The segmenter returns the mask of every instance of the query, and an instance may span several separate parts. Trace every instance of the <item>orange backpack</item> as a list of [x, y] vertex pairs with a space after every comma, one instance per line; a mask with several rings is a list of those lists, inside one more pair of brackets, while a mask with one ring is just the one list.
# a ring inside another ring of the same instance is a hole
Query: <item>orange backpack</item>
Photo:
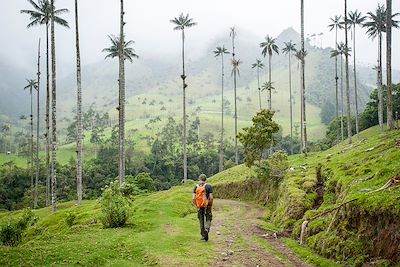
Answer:
[[202, 186], [197, 185], [196, 188], [195, 194], [196, 196], [196, 206], [199, 208], [203, 208], [208, 206], [208, 200], [206, 196], [206, 184], [205, 184]]

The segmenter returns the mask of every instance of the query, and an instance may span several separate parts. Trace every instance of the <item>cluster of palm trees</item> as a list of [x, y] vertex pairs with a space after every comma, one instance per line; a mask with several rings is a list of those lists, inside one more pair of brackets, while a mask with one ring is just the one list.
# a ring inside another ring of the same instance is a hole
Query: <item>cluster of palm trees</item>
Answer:
[[[340, 119], [340, 132], [341, 140], [344, 141], [344, 123], [343, 118], [344, 114], [343, 61], [343, 56], [345, 59], [345, 71], [346, 107], [348, 139], [350, 144], [352, 141], [351, 111], [349, 81], [348, 57], [352, 55], [353, 59], [354, 92], [355, 114], [355, 126], [357, 137], [359, 136], [359, 109], [357, 85], [356, 52], [356, 29], [358, 25], [366, 29], [367, 35], [372, 39], [378, 38], [378, 50], [377, 65], [375, 68], [377, 72], [378, 104], [378, 119], [381, 129], [383, 129], [383, 98], [384, 100], [382, 85], [383, 87], [382, 70], [382, 45], [383, 33], [386, 33], [387, 49], [387, 65], [386, 69], [387, 73], [387, 123], [388, 129], [394, 129], [393, 116], [393, 111], [391, 83], [391, 29], [399, 27], [399, 22], [394, 18], [399, 14], [392, 14], [391, 7], [391, 0], [386, 0], [387, 8], [383, 5], [379, 5], [374, 12], [368, 12], [367, 16], [363, 16], [358, 10], [347, 12], [347, 1], [345, 0], [344, 16], [338, 15], [330, 18], [331, 22], [328, 26], [331, 31], [335, 29], [335, 49], [331, 51], [331, 57], [335, 57], [336, 115], [336, 119]], [[348, 30], [352, 28], [353, 44], [352, 49], [348, 45]], [[344, 30], [345, 36], [345, 42], [338, 42], [338, 30]], [[339, 102], [339, 96], [338, 57], [340, 57], [340, 105]], [[339, 108], [341, 109], [339, 117]]]
[[[59, 16], [69, 11], [66, 9], [55, 9], [54, 0], [39, 0], [36, 2], [32, 0], [27, 0], [32, 6], [34, 10], [21, 10], [21, 13], [30, 15], [30, 23], [26, 26], [29, 28], [39, 25], [44, 25], [46, 29], [46, 120], [46, 134], [45, 132], [46, 145], [46, 205], [50, 204], [50, 194], [53, 211], [56, 210], [56, 145], [57, 138], [56, 131], [56, 69], [55, 46], [55, 33], [54, 31], [55, 23], [68, 28], [68, 22]], [[33, 187], [33, 122], [32, 99], [32, 89], [37, 90], [37, 124], [36, 173], [34, 203], [34, 207], [37, 207], [39, 170], [39, 108], [40, 64], [40, 44], [39, 46], [38, 63], [37, 80], [28, 80], [28, 85], [24, 88], [29, 88], [31, 96], [31, 157], [31, 183]], [[49, 50], [49, 36], [51, 39], [51, 75], [52, 81], [50, 86], [50, 74], [49, 61], [50, 57]], [[51, 126], [52, 130], [50, 134], [50, 109], [51, 111]], [[50, 158], [50, 148], [52, 152], [52, 156]], [[51, 182], [51, 190], [50, 187], [50, 180]]]
[[[45, 25], [46, 29], [46, 74], [47, 79], [46, 102], [46, 131], [45, 135], [46, 143], [46, 206], [50, 204], [50, 196], [51, 194], [52, 211], [56, 212], [57, 195], [56, 197], [57, 152], [56, 87], [56, 66], [55, 43], [55, 34], [54, 29], [56, 24], [69, 28], [68, 22], [59, 16], [70, 11], [66, 9], [55, 9], [54, 0], [27, 0], [33, 8], [33, 10], [21, 10], [21, 13], [30, 15], [30, 22], [27, 27], [29, 28], [38, 25]], [[125, 151], [124, 147], [125, 135], [125, 76], [124, 61], [127, 59], [131, 61], [138, 57], [133, 49], [129, 46], [135, 42], [131, 41], [125, 42], [124, 29], [124, 6], [123, 0], [120, 0], [120, 32], [119, 37], [109, 36], [111, 43], [111, 47], [102, 50], [107, 53], [106, 58], [119, 57], [119, 104], [117, 108], [119, 112], [119, 178], [121, 186], [124, 182], [125, 178]], [[78, 205], [82, 202], [83, 189], [82, 188], [82, 177], [83, 161], [82, 161], [83, 149], [82, 101], [81, 68], [79, 37], [78, 2], [79, 1], [75, 0], [75, 28], [76, 50], [77, 90], [77, 131], [76, 150], [77, 156], [76, 160], [77, 194]], [[31, 136], [30, 140], [31, 148], [31, 183], [33, 187], [33, 130], [32, 91], [37, 89], [37, 123], [36, 174], [34, 200], [34, 207], [37, 208], [39, 171], [39, 102], [40, 54], [40, 44], [39, 46], [37, 80], [27, 80], [28, 84], [24, 89], [30, 89], [31, 99]], [[49, 54], [49, 36], [50, 37], [51, 49]], [[49, 60], [51, 57], [51, 72], [49, 66]], [[50, 121], [50, 111], [51, 113], [51, 124]], [[51, 84], [50, 81], [50, 72], [51, 74]]]

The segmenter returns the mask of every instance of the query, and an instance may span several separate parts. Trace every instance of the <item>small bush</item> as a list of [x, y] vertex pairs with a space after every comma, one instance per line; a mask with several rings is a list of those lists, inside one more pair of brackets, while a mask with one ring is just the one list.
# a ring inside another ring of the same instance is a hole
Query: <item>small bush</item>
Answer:
[[75, 212], [67, 212], [66, 215], [65, 221], [68, 226], [70, 227], [75, 224], [76, 214]]
[[289, 168], [289, 164], [287, 155], [285, 152], [281, 151], [276, 151], [271, 155], [267, 161], [268, 161], [270, 168], [270, 177], [274, 182], [278, 184], [282, 181], [286, 174], [287, 169]]
[[34, 224], [37, 220], [33, 213], [31, 209], [25, 209], [22, 213], [21, 217], [17, 220], [9, 220], [0, 227], [0, 241], [2, 245], [9, 246], [17, 246], [21, 242], [24, 231], [30, 226]]
[[119, 182], [112, 182], [109, 187], [104, 190], [101, 198], [100, 199], [102, 214], [100, 219], [104, 227], [109, 228], [123, 227], [126, 223], [129, 217], [129, 207], [130, 203], [128, 198], [124, 196], [119, 187]]

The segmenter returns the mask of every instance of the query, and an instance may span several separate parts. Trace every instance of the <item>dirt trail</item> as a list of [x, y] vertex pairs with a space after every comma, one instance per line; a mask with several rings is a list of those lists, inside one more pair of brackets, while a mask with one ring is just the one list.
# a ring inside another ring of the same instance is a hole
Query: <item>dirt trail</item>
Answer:
[[282, 242], [258, 227], [258, 220], [263, 214], [263, 210], [257, 206], [230, 200], [217, 199], [214, 203], [212, 228], [210, 234], [210, 241], [216, 244], [217, 249], [215, 257], [215, 261], [211, 266], [267, 266], [271, 267], [278, 266], [297, 266], [306, 267], [311, 266], [301, 260], [286, 247]]

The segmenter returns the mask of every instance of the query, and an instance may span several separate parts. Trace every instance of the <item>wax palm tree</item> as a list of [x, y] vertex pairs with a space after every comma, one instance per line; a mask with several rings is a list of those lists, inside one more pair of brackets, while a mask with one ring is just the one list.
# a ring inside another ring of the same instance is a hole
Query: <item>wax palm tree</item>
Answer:
[[57, 198], [56, 191], [57, 179], [56, 181], [57, 174], [57, 170], [56, 166], [57, 162], [57, 136], [56, 103], [56, 66], [55, 43], [55, 15], [54, 0], [51, 0], [50, 4], [51, 14], [50, 24], [51, 32], [51, 71], [52, 85], [51, 90], [51, 108], [52, 112], [51, 116], [52, 120], [52, 142], [51, 146], [52, 150], [51, 163], [51, 178], [52, 212], [56, 212], [57, 206], [56, 207]]
[[257, 76], [258, 88], [259, 102], [259, 106], [260, 110], [262, 109], [261, 104], [261, 96], [260, 79], [260, 69], [263, 69], [264, 67], [264, 65], [261, 60], [257, 59], [256, 58], [256, 62], [252, 64], [252, 68], [257, 68]]
[[198, 24], [191, 19], [188, 14], [185, 15], [182, 13], [177, 17], [169, 21], [175, 25], [174, 30], [180, 30], [182, 35], [182, 73], [181, 77], [182, 81], [183, 99], [183, 156], [183, 164], [184, 172], [183, 179], [185, 183], [187, 180], [187, 147], [186, 149], [187, 144], [186, 121], [186, 93], [185, 95], [187, 85], [185, 82], [186, 77], [185, 70], [185, 29], [190, 28]]
[[349, 22], [351, 25], [353, 29], [353, 63], [354, 83], [355, 100], [356, 120], [356, 130], [357, 136], [359, 139], [359, 121], [358, 104], [358, 100], [357, 81], [356, 60], [356, 26], [358, 25], [362, 25], [366, 18], [364, 15], [363, 17], [360, 11], [356, 10], [354, 12], [350, 11], [348, 15], [349, 17]]
[[221, 100], [221, 134], [220, 145], [219, 172], [223, 171], [224, 159], [224, 154], [223, 150], [224, 146], [224, 141], [223, 137], [224, 133], [224, 56], [225, 54], [229, 54], [228, 50], [223, 46], [221, 47], [216, 47], [216, 50], [213, 51], [216, 58], [217, 57], [221, 57], [221, 93], [222, 91]]
[[40, 96], [40, 45], [40, 39], [39, 37], [38, 50], [37, 73], [37, 85], [35, 89], [36, 89], [37, 93], [37, 112], [36, 133], [36, 156], [35, 160], [36, 170], [35, 182], [34, 201], [34, 208], [38, 208], [38, 191], [39, 173], [40, 169], [39, 164], [39, 141], [40, 115], [40, 100], [39, 102]]
[[341, 82], [340, 86], [341, 112], [341, 116], [340, 114], [341, 122], [341, 139], [343, 142], [344, 138], [344, 123], [343, 119], [344, 113], [344, 90], [343, 81], [343, 56], [350, 53], [351, 49], [347, 48], [343, 42], [342, 42], [338, 44], [337, 43], [336, 49], [331, 51], [331, 57], [335, 57], [340, 56], [340, 73], [341, 79], [340, 77]]
[[[367, 32], [368, 36], [372, 39], [378, 38], [378, 57], [377, 72], [378, 80], [377, 78], [378, 92], [378, 117], [379, 125], [383, 131], [383, 104], [382, 81], [382, 35], [386, 30], [386, 11], [385, 7], [378, 4], [378, 6], [375, 11], [375, 13], [371, 12], [367, 12], [367, 21], [363, 25], [363, 27], [367, 28]], [[393, 19], [397, 14], [394, 14], [391, 21], [392, 27], [397, 28], [399, 27], [399, 22]]]
[[291, 153], [293, 156], [293, 122], [292, 97], [292, 90], [291, 67], [291, 59], [292, 53], [295, 53], [296, 51], [295, 44], [291, 43], [293, 42], [291, 41], [287, 42], [284, 42], [284, 47], [282, 50], [283, 53], [287, 55], [288, 55], [289, 65], [288, 64], [289, 70], [289, 93], [290, 113], [290, 128], [291, 146]]
[[[335, 47], [337, 46], [338, 40], [338, 31], [339, 29], [343, 29], [343, 21], [341, 20], [341, 16], [335, 15], [334, 18], [330, 18], [330, 19], [332, 23], [328, 25], [328, 26], [331, 32], [334, 28], [335, 30]], [[336, 119], [340, 118], [339, 117], [339, 110], [338, 91], [338, 79], [339, 81], [338, 72], [338, 63], [337, 56], [335, 56], [335, 87], [336, 107]]]
[[[47, 168], [46, 177], [46, 206], [50, 205], [50, 84], [49, 51], [49, 29], [51, 17], [51, 6], [49, 0], [38, 0], [37, 4], [36, 2], [32, 0], [27, 0], [32, 6], [34, 10], [21, 10], [20, 12], [30, 15], [30, 22], [27, 26], [27, 29], [37, 25], [45, 25], [46, 29], [46, 120], [46, 135], [45, 133], [46, 141], [46, 170]], [[59, 16], [63, 14], [68, 12], [68, 9], [58, 9], [54, 11], [54, 19], [55, 23], [65, 27], [69, 28], [68, 22], [60, 17]]]
[[[349, 54], [345, 52], [345, 65], [346, 85], [346, 102], [347, 110], [346, 108], [347, 118], [347, 123], [348, 139], [348, 143], [351, 144], [352, 142], [352, 137], [351, 116], [350, 95], [349, 73], [349, 58], [348, 60]], [[348, 22], [349, 22], [347, 18], [347, 0], [344, 0], [344, 20], [345, 24], [344, 28], [345, 32], [345, 44], [346, 50], [348, 47]]]
[[232, 43], [232, 58], [231, 62], [233, 66], [232, 73], [234, 81], [234, 95], [235, 123], [234, 132], [235, 130], [235, 163], [237, 166], [239, 161], [238, 156], [238, 149], [237, 136], [238, 132], [237, 121], [237, 96], [236, 98], [237, 90], [237, 78], [239, 71], [238, 66], [240, 63], [240, 61], [235, 59], [235, 39], [237, 34], [236, 31], [235, 27], [231, 27], [230, 30], [230, 36]]
[[387, 75], [387, 125], [389, 130], [392, 130], [394, 128], [393, 115], [393, 107], [392, 84], [392, 68], [391, 64], [392, 60], [392, 47], [391, 49], [392, 41], [392, 28], [399, 28], [399, 22], [392, 19], [400, 13], [392, 14], [392, 0], [386, 0], [387, 5], [386, 16], [386, 42], [387, 54], [386, 52], [387, 60], [387, 69], [386, 67]]
[[[279, 48], [276, 44], [276, 39], [271, 37], [268, 34], [265, 38], [265, 41], [260, 43], [260, 47], [262, 48], [262, 54], [265, 58], [268, 53], [268, 63], [269, 69], [268, 67], [269, 73], [269, 83], [271, 83], [271, 77], [272, 69], [271, 71], [272, 65], [271, 67], [272, 56], [274, 52], [277, 54], [279, 54]], [[270, 111], [272, 108], [272, 100], [271, 89], [269, 92], [269, 106], [268, 104]]]
[[[235, 123], [235, 160], [236, 166], [238, 163], [238, 157], [237, 138], [237, 121], [238, 117], [237, 112], [237, 98], [236, 91], [235, 89], [234, 91], [234, 95], [235, 111], [234, 115]], [[234, 88], [236, 89], [237, 84], [236, 86], [237, 77], [241, 75], [240, 74], [239, 66], [242, 62], [241, 63], [240, 59], [232, 59], [231, 61], [232, 67], [231, 76], [235, 77], [234, 78]]]
[[[106, 52], [107, 54], [104, 59], [119, 57], [119, 50], [120, 38], [113, 35], [108, 35], [108, 37], [111, 43], [111, 46], [102, 50], [102, 52]], [[136, 43], [132, 40], [127, 41], [129, 42], [124, 42], [123, 51], [125, 59], [125, 60], [129, 60], [132, 63], [134, 58], [139, 58], [134, 49], [130, 46]]]
[[27, 83], [27, 84], [24, 88], [24, 90], [29, 89], [30, 99], [30, 164], [31, 182], [31, 186], [32, 188], [34, 184], [34, 180], [33, 163], [34, 162], [33, 155], [34, 151], [33, 146], [33, 93], [32, 95], [33, 90], [37, 90], [37, 81], [33, 79], [26, 79]]
[[305, 90], [305, 58], [306, 54], [304, 36], [304, 0], [301, 0], [300, 8], [301, 16], [301, 46], [300, 50], [302, 51], [300, 54], [301, 68], [300, 72], [301, 90], [301, 121], [302, 141], [302, 150], [306, 155], [307, 153], [307, 138], [306, 111]]
[[82, 98], [81, 75], [81, 61], [80, 56], [79, 33], [78, 8], [78, 2], [79, 1], [75, 0], [75, 25], [76, 47], [76, 56], [77, 78], [77, 118], [76, 122], [77, 130], [76, 149], [77, 155], [76, 164], [77, 186], [77, 200], [79, 206], [82, 201], [82, 169], [83, 169], [82, 165], [83, 143], [83, 135], [82, 112]]

